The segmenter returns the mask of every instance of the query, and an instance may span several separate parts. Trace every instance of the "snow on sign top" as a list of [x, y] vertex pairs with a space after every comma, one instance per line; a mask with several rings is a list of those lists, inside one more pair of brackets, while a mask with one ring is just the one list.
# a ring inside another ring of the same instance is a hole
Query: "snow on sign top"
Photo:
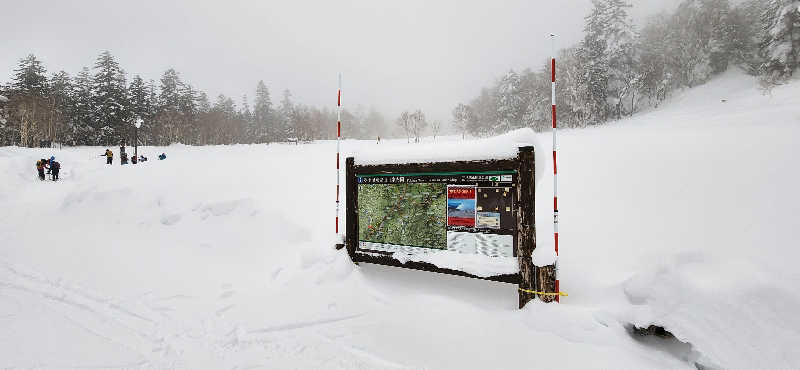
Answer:
[[450, 137], [440, 138], [433, 142], [403, 145], [389, 144], [346, 145], [347, 156], [354, 156], [356, 165], [392, 164], [484, 160], [489, 159], [507, 159], [517, 157], [519, 147], [528, 146], [536, 146], [536, 152], [541, 152], [534, 133], [532, 129], [520, 129], [499, 136], [483, 139], [477, 139], [463, 140], [459, 137]]

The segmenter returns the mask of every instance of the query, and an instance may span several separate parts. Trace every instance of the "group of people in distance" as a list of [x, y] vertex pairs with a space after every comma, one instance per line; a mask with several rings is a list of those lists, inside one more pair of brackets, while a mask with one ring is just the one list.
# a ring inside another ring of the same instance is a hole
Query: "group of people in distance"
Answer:
[[[44, 181], [47, 174], [51, 175], [51, 179], [54, 181], [59, 181], [59, 174], [61, 167], [60, 163], [55, 160], [55, 156], [51, 156], [50, 159], [43, 159], [37, 160], [36, 164], [39, 180]], [[128, 157], [125, 151], [125, 146], [120, 146], [120, 163], [124, 165], [128, 163]], [[112, 151], [106, 148], [105, 154], [100, 155], [106, 157], [106, 164], [111, 165], [112, 164], [114, 155]], [[131, 160], [131, 164], [136, 164], [139, 162], [144, 162], [148, 160], [144, 155], [139, 155], [138, 157], [134, 156]], [[161, 153], [158, 157], [159, 160], [167, 159], [165, 153]]]
[[40, 181], [46, 180], [45, 168], [47, 170], [47, 174], [50, 174], [53, 181], [58, 181], [60, 168], [60, 163], [56, 161], [54, 156], [51, 156], [49, 160], [45, 159], [41, 159], [36, 162], [36, 167]]
[[[120, 165], [128, 164], [129, 159], [125, 149], [124, 145], [120, 147]], [[107, 148], [104, 154], [100, 155], [106, 157], [106, 164], [111, 165], [113, 162], [114, 153], [111, 150]], [[136, 164], [139, 162], [144, 162], [148, 160], [144, 155], [139, 155], [138, 158], [134, 155], [130, 160], [132, 164]], [[163, 160], [166, 159], [166, 155], [162, 152], [158, 157], [159, 160]]]

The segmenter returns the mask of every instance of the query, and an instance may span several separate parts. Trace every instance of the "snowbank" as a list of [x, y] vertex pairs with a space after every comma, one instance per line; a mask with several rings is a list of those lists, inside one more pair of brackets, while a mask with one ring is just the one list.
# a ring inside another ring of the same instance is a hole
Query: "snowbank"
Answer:
[[[331, 163], [335, 142], [296, 145], [138, 148], [152, 160], [135, 166], [104, 165], [101, 148], [29, 149], [0, 147], [0, 362], [7, 367], [63, 368], [67, 367], [205, 369], [232, 368], [514, 368], [535, 366], [545, 368], [695, 368], [695, 362], [716, 369], [791, 369], [800, 363], [794, 344], [800, 342], [800, 278], [796, 266], [800, 236], [800, 176], [797, 172], [800, 83], [777, 87], [770, 96], [761, 95], [751, 78], [732, 72], [701, 87], [686, 92], [658, 110], [602, 128], [561, 131], [559, 167], [560, 247], [559, 271], [562, 290], [570, 294], [558, 305], [535, 302], [517, 311], [517, 287], [512, 285], [364, 264], [355, 267], [344, 252], [332, 249], [334, 172]], [[434, 144], [346, 141], [342, 148], [364, 162], [458, 160], [515, 156], [517, 146], [549, 141], [550, 135], [519, 131], [500, 138], [472, 141], [449, 140]], [[537, 254], [552, 251], [552, 179], [549, 171], [537, 169]], [[684, 343], [639, 340], [628, 334], [630, 325], [662, 325]], [[35, 160], [54, 154], [62, 165], [61, 182], [36, 181]], [[459, 267], [480, 273], [509, 266], [472, 266], [467, 257]], [[538, 165], [549, 159], [549, 146], [537, 151]], [[168, 155], [165, 161], [154, 160], [161, 151]]]
[[547, 167], [547, 159], [550, 148], [545, 148], [540, 145], [536, 134], [530, 129], [520, 129], [499, 136], [481, 139], [463, 140], [459, 137], [440, 137], [438, 141], [425, 141], [421, 143], [405, 145], [405, 140], [384, 140], [381, 144], [367, 145], [369, 142], [346, 141], [341, 147], [346, 156], [354, 156], [356, 165], [383, 164], [423, 163], [430, 162], [465, 161], [495, 159], [508, 159], [517, 157], [519, 147], [531, 146], [535, 148], [537, 180]]
[[[426, 142], [410, 145], [379, 145], [369, 146], [365, 145], [345, 146], [345, 151], [355, 157], [355, 162], [360, 165], [371, 164], [387, 164], [477, 160], [492, 159], [505, 159], [517, 157], [518, 147], [529, 146], [534, 146], [538, 149], [536, 134], [530, 129], [520, 129], [500, 136], [475, 140], [460, 140], [450, 137], [445, 140]], [[536, 153], [543, 153], [537, 149]], [[394, 140], [395, 144], [400, 140]]]
[[519, 272], [519, 266], [516, 258], [512, 257], [495, 257], [487, 258], [486, 256], [474, 254], [459, 254], [448, 251], [414, 254], [409, 254], [401, 252], [396, 252], [392, 254], [393, 258], [403, 263], [410, 261], [430, 263], [438, 267], [466, 272], [476, 276], [485, 277], [489, 277], [507, 274], [514, 274]]

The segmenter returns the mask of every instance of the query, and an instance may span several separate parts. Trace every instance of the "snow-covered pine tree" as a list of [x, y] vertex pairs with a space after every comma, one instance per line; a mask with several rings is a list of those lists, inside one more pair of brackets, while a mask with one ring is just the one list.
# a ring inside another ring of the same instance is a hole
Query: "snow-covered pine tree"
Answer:
[[471, 107], [462, 103], [460, 103], [453, 109], [452, 114], [453, 118], [452, 122], [457, 131], [461, 133], [463, 139], [465, 139], [465, 136], [468, 129], [468, 125], [473, 115]]
[[[585, 120], [588, 115], [585, 100], [588, 94], [585, 90], [586, 86], [580, 83], [581, 73], [583, 68], [580, 64], [577, 54], [578, 47], [571, 47], [560, 51], [557, 60], [557, 75], [558, 77], [556, 93], [557, 98], [559, 125], [562, 127], [579, 127], [585, 124]], [[548, 96], [549, 82], [549, 67], [546, 66], [544, 76], [539, 77], [540, 84], [544, 83], [544, 87], [536, 88], [540, 95], [544, 92], [544, 97], [539, 99], [544, 101], [545, 107], [549, 102]], [[544, 130], [552, 126], [550, 116], [545, 112], [542, 118], [537, 118], [541, 121], [543, 121], [542, 128]]]
[[46, 70], [42, 63], [33, 54], [29, 54], [28, 56], [20, 60], [17, 67], [14, 71], [14, 75], [12, 83], [12, 88], [14, 91], [14, 95], [29, 95], [46, 96], [48, 92], [48, 83], [46, 75]]
[[664, 13], [650, 18], [641, 32], [638, 39], [639, 58], [636, 67], [639, 78], [639, 94], [646, 98], [650, 105], [656, 107], [665, 99], [670, 88], [673, 84], [669, 61], [673, 51], [670, 47], [670, 17]]
[[143, 79], [137, 74], [132, 79], [128, 89], [129, 94], [130, 110], [133, 115], [137, 117], [141, 117], [143, 119], [147, 118], [151, 109], [151, 103], [148, 88]]
[[733, 57], [734, 31], [734, 25], [732, 22], [732, 10], [728, 0], [703, 0], [701, 11], [703, 18], [702, 22], [708, 25], [710, 32], [708, 44], [709, 64], [712, 74], [717, 74], [727, 70], [729, 63]]
[[300, 104], [295, 104], [293, 111], [294, 122], [294, 126], [293, 137], [297, 138], [298, 142], [303, 140], [307, 140], [310, 136], [311, 130], [310, 125], [313, 123], [309, 120], [311, 116], [309, 108]]
[[254, 124], [253, 115], [250, 108], [249, 100], [247, 94], [243, 94], [240, 112], [240, 119], [243, 126], [241, 130], [242, 134], [239, 142], [250, 144], [255, 143], [255, 134], [254, 130], [255, 126]]
[[766, 79], [776, 82], [791, 76], [800, 64], [800, 0], [769, 0], [762, 17], [762, 22], [764, 29], [763, 39], [761, 43], [761, 54], [764, 59], [762, 70]]
[[761, 17], [764, 12], [765, 4], [763, 0], [750, 0], [742, 3], [732, 9], [730, 16], [731, 42], [731, 61], [741, 66], [751, 75], [757, 75], [760, 71], [761, 66], [763, 62], [759, 52], [759, 44], [764, 38], [764, 31], [760, 21]]
[[343, 118], [343, 122], [347, 122], [346, 126], [343, 130], [348, 138], [358, 138], [360, 139], [367, 138], [369, 129], [366, 120], [365, 109], [363, 105], [359, 105], [348, 111], [348, 113], [353, 113], [346, 119]]
[[[360, 125], [359, 118], [349, 110], [344, 108], [341, 111], [342, 133], [342, 138], [357, 138], [360, 133]], [[332, 134], [332, 138], [336, 137], [335, 125], [330, 125], [326, 126], [330, 129], [329, 130]], [[336, 111], [332, 109], [332, 119], [324, 121], [328, 123], [332, 122], [336, 122]], [[330, 130], [331, 128], [334, 130]]]
[[593, 6], [592, 11], [585, 17], [584, 38], [581, 43], [578, 53], [580, 64], [585, 67], [581, 77], [581, 84], [585, 85], [587, 95], [586, 102], [589, 115], [587, 119], [593, 123], [599, 123], [605, 121], [609, 116], [607, 100], [608, 96], [609, 62], [607, 51], [608, 44], [606, 39], [607, 35], [606, 31], [610, 26], [607, 18], [609, 3], [605, 0], [592, 0]]
[[46, 136], [42, 133], [48, 121], [48, 85], [45, 66], [32, 54], [31, 54], [19, 61], [18, 67], [14, 71], [12, 86], [13, 92], [11, 104], [14, 108], [14, 121], [18, 123], [19, 145], [24, 146], [33, 146]]
[[198, 121], [198, 132], [197, 145], [208, 145], [215, 123], [212, 119], [212, 112], [211, 104], [206, 93], [202, 91], [200, 91], [197, 96], [197, 106], [199, 118]]
[[7, 94], [7, 89], [0, 84], [0, 146], [5, 146], [14, 144], [16, 140], [15, 130], [10, 123], [8, 111], [6, 108], [10, 100], [3, 94]]
[[255, 101], [253, 115], [255, 130], [254, 134], [256, 142], [260, 142], [261, 143], [275, 141], [271, 134], [274, 130], [273, 126], [273, 109], [269, 90], [263, 80], [262, 80], [257, 83]]
[[608, 75], [607, 86], [607, 99], [611, 116], [617, 119], [621, 118], [624, 113], [624, 104], [628, 95], [632, 93], [638, 78], [635, 67], [637, 55], [634, 47], [636, 36], [635, 31], [626, 9], [632, 6], [621, 0], [605, 0], [606, 4], [604, 8], [605, 12], [602, 16], [606, 26], [604, 30], [605, 48], [605, 54], [607, 58]]
[[496, 90], [496, 109], [497, 120], [491, 129], [495, 133], [502, 133], [520, 127], [525, 107], [525, 102], [521, 95], [520, 88], [521, 83], [519, 74], [511, 69], [498, 83]]
[[470, 106], [472, 110], [474, 120], [472, 120], [468, 126], [468, 131], [475, 136], [483, 136], [491, 133], [492, 128], [497, 121], [497, 113], [495, 96], [488, 88], [483, 88], [480, 95], [470, 102]]
[[219, 94], [211, 110], [211, 129], [209, 141], [212, 144], [228, 144], [233, 142], [235, 135], [235, 122], [237, 113], [234, 101], [222, 94]]
[[94, 106], [92, 88], [92, 78], [88, 68], [84, 67], [73, 80], [73, 88], [74, 106], [72, 115], [73, 119], [72, 137], [75, 145], [96, 145], [97, 141], [97, 136], [95, 126]]
[[330, 123], [335, 120], [328, 118], [333, 116], [329, 114], [330, 110], [326, 107], [319, 109], [315, 107], [310, 108], [310, 114], [309, 131], [310, 135], [308, 138], [309, 140], [324, 139], [335, 137], [335, 130], [330, 129], [331, 125]]
[[109, 51], [104, 51], [97, 58], [94, 66], [95, 72], [92, 87], [94, 107], [94, 120], [98, 131], [97, 144], [106, 145], [122, 144], [131, 129], [129, 119], [127, 89], [127, 85], [124, 72]]
[[48, 139], [52, 142], [68, 143], [72, 142], [71, 131], [72, 122], [71, 115], [73, 105], [72, 82], [71, 78], [68, 73], [62, 70], [51, 77], [49, 82], [50, 90], [49, 98], [50, 108], [50, 118], [48, 132]]
[[143, 120], [142, 125], [138, 130], [138, 139], [140, 143], [147, 143], [151, 142], [153, 125], [152, 118], [152, 103], [149, 87], [139, 75], [134, 75], [128, 89], [129, 95], [130, 111], [132, 119], [140, 118]]
[[294, 129], [293, 114], [293, 109], [294, 105], [291, 99], [292, 95], [289, 89], [285, 89], [283, 92], [282, 97], [278, 111], [278, 118], [275, 127], [275, 131], [273, 134], [275, 141], [282, 142], [286, 140], [292, 134]]
[[674, 76], [676, 87], [692, 87], [705, 82], [714, 74], [724, 71], [732, 57], [733, 35], [730, 14], [730, 6], [727, 0], [687, 0], [681, 3], [671, 18], [665, 39], [667, 43], [669, 72]]
[[[552, 125], [551, 114], [551, 88], [550, 61], [548, 58], [537, 73], [527, 69], [521, 73], [520, 96], [524, 105], [521, 114], [521, 127], [530, 127], [538, 131], [542, 131], [550, 129]], [[560, 84], [559, 88], [563, 88], [564, 84]], [[562, 66], [563, 60], [561, 60], [559, 66]], [[563, 118], [563, 114], [558, 116]]]
[[376, 109], [374, 107], [370, 107], [364, 119], [364, 123], [366, 130], [365, 134], [365, 138], [372, 139], [381, 136], [387, 136], [383, 133], [387, 130], [384, 116]]
[[161, 145], [166, 145], [180, 141], [179, 132], [182, 125], [182, 94], [184, 87], [179, 75], [174, 69], [168, 69], [162, 76], [160, 80], [159, 96], [157, 101], [156, 116], [155, 120], [158, 128], [156, 135], [157, 143]]
[[198, 120], [197, 97], [197, 92], [192, 85], [188, 83], [184, 83], [179, 91], [180, 123], [176, 135], [181, 143], [188, 144], [196, 144], [198, 139]]

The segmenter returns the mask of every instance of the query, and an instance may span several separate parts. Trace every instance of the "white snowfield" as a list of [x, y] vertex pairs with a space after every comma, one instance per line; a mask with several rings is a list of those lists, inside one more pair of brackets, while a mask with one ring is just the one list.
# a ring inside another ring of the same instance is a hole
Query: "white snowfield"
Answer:
[[[507, 369], [511, 368], [642, 369], [709, 368], [732, 369], [791, 369], [800, 367], [800, 269], [796, 268], [800, 257], [800, 148], [800, 82], [776, 88], [769, 97], [761, 94], [752, 79], [734, 71], [675, 97], [658, 110], [600, 128], [560, 131], [560, 281], [566, 296], [560, 304], [532, 303], [518, 311], [515, 285], [370, 265], [353, 266], [343, 251], [334, 251], [334, 142], [295, 145], [140, 148], [151, 160], [137, 165], [104, 165], [103, 147], [53, 149], [0, 148], [0, 368], [219, 369]], [[344, 141], [343, 148], [369, 162], [410, 153], [409, 158], [467, 158], [486, 144], [450, 137], [448, 145], [408, 144], [403, 141]], [[537, 186], [537, 258], [544, 260], [552, 248], [552, 171], [546, 163]], [[513, 146], [538, 138], [538, 160], [550, 162], [550, 135], [522, 131], [492, 140], [492, 155], [513, 154]], [[52, 155], [63, 164], [60, 183], [37, 181], [34, 161]], [[682, 341], [632, 337], [629, 326], [662, 325]]]

